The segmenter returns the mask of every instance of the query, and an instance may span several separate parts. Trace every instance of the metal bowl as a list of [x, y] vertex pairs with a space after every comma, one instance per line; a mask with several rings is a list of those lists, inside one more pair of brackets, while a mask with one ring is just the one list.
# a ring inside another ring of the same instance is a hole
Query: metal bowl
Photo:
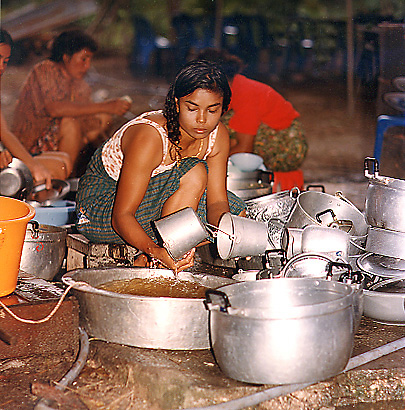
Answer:
[[29, 195], [33, 188], [33, 178], [31, 173], [28, 167], [20, 160], [16, 158], [14, 158], [7, 167], [0, 171], [0, 195], [11, 197], [22, 200], [26, 198]]
[[[208, 314], [201, 299], [140, 296], [112, 292], [96, 288], [101, 284], [116, 280], [153, 277], [174, 278], [174, 274], [171, 270], [159, 269], [135, 268], [100, 268], [96, 269], [80, 269], [68, 272], [61, 278], [66, 285], [73, 285], [74, 294], [79, 299], [82, 325], [90, 335], [106, 341], [144, 348], [183, 350], [208, 349], [210, 345], [209, 336]], [[210, 275], [179, 272], [177, 276], [180, 280], [195, 282], [210, 288], [236, 282], [231, 279]]]
[[32, 190], [30, 194], [27, 198], [31, 205], [36, 206], [49, 206], [54, 202], [62, 199], [68, 194], [70, 190], [70, 186], [68, 182], [64, 180], [52, 179], [51, 181], [52, 185], [52, 189], [46, 189], [46, 183], [35, 186]]

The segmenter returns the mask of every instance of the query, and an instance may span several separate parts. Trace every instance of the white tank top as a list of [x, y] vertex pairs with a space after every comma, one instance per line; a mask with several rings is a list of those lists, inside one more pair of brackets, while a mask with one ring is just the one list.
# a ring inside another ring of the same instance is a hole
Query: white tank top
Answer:
[[[121, 171], [123, 160], [123, 153], [121, 147], [121, 141], [123, 134], [127, 128], [135, 124], [147, 124], [153, 126], [158, 131], [163, 143], [163, 157], [160, 165], [153, 170], [152, 177], [171, 169], [176, 163], [176, 161], [168, 165], [163, 165], [168, 155], [169, 141], [166, 130], [159, 124], [145, 117], [153, 114], [162, 113], [161, 109], [160, 111], [146, 112], [123, 125], [104, 145], [102, 151], [102, 163], [108, 175], [113, 179], [117, 181]], [[217, 136], [218, 126], [209, 134], [208, 146], [203, 158], [205, 160], [211, 152]]]

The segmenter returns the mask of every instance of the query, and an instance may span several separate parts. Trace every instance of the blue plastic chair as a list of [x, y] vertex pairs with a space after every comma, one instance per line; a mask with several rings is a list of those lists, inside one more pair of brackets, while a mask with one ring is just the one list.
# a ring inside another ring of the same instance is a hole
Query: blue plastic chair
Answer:
[[405, 126], [405, 116], [398, 116], [380, 115], [377, 119], [377, 123], [376, 136], [374, 150], [374, 158], [379, 161], [381, 155], [384, 135], [387, 129], [394, 126]]

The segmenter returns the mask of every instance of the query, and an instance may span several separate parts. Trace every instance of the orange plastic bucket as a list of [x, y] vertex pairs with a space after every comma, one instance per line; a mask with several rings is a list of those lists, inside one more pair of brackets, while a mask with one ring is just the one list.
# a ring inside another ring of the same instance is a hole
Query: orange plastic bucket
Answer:
[[35, 209], [30, 205], [22, 201], [8, 197], [0, 196], [0, 297], [12, 293], [16, 287], [25, 235], [28, 222], [35, 216]]

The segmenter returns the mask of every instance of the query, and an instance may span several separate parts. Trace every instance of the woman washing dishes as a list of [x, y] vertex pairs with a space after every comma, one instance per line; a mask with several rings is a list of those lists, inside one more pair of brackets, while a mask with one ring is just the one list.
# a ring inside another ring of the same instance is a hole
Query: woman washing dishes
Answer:
[[225, 74], [215, 65], [205, 61], [193, 61], [179, 71], [167, 95], [164, 110], [145, 113], [127, 123], [95, 152], [86, 172], [80, 180], [76, 200], [79, 216], [78, 229], [93, 242], [127, 243], [143, 252], [147, 258], [175, 271], [179, 271], [192, 267], [194, 259], [193, 251], [178, 261], [174, 261], [165, 249], [156, 244], [151, 222], [187, 207], [193, 208], [202, 220], [218, 227], [219, 218], [227, 211], [239, 215], [244, 213], [245, 206], [242, 200], [226, 190], [226, 178], [229, 147], [229, 136], [225, 126], [219, 120], [228, 107], [231, 93]]
[[50, 58], [34, 66], [23, 85], [15, 111], [12, 130], [30, 153], [35, 155], [47, 152], [62, 151], [67, 153], [74, 168], [82, 148], [89, 143], [97, 144], [98, 139], [102, 137], [113, 115], [123, 115], [130, 107], [131, 103], [124, 99], [114, 99], [96, 103], [91, 100], [91, 89], [84, 79], [85, 75], [90, 67], [93, 56], [98, 48], [96, 42], [88, 35], [78, 30], [64, 31], [53, 40]]
[[[29, 169], [32, 175], [35, 184], [40, 184], [45, 182], [48, 187], [51, 187], [51, 178], [64, 179], [71, 173], [71, 164], [68, 155], [63, 152], [55, 152], [50, 155], [45, 153], [37, 156], [32, 156], [11, 131], [0, 109], [0, 119], [1, 123], [0, 138], [3, 147], [0, 146], [0, 169], [5, 168], [11, 161], [13, 156], [21, 160]], [[7, 66], [12, 52], [13, 42], [9, 33], [6, 30], [0, 29], [0, 75], [1, 77]]]

